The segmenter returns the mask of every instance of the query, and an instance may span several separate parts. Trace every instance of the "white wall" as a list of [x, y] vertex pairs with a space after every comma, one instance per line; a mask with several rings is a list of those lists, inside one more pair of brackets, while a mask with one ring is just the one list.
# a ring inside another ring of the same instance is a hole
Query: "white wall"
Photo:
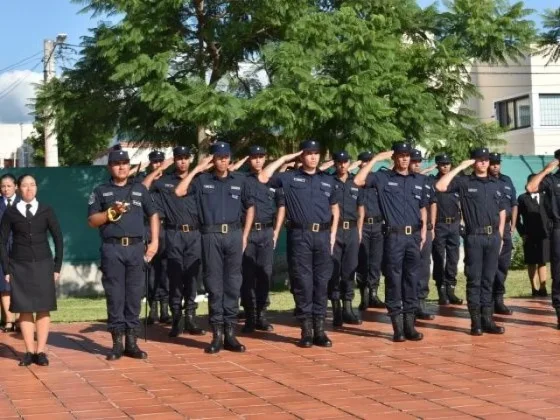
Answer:
[[[149, 161], [148, 156], [150, 152], [155, 149], [150, 147], [140, 148], [126, 145], [121, 148], [125, 151], [128, 152], [132, 165], [138, 164]], [[93, 165], [107, 165], [108, 159], [108, 152], [93, 160]], [[165, 153], [166, 158], [172, 156], [173, 147], [169, 147], [165, 148], [159, 148], [156, 150], [160, 150]]]
[[0, 167], [4, 167], [3, 160], [6, 159], [14, 159], [14, 155], [16, 158], [16, 164], [18, 167], [27, 162], [22, 162], [22, 148], [23, 142], [33, 131], [33, 124], [0, 124]]

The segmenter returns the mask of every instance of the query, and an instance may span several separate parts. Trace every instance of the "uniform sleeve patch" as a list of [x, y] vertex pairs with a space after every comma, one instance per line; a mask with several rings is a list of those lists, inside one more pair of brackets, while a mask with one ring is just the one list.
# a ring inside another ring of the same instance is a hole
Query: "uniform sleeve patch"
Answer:
[[88, 201], [88, 205], [90, 205], [94, 204], [96, 200], [96, 196], [94, 192], [92, 192], [89, 197]]

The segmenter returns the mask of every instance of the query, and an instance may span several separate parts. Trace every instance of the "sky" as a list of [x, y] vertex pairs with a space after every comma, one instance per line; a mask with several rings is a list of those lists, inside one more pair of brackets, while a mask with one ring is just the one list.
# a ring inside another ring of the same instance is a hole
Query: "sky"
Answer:
[[[34, 95], [34, 85], [42, 80], [42, 51], [44, 39], [55, 39], [58, 33], [66, 33], [68, 37], [66, 42], [70, 44], [79, 44], [83, 36], [88, 34], [88, 28], [96, 27], [101, 17], [91, 18], [89, 14], [80, 14], [83, 4], [65, 0], [0, 0], [0, 39], [4, 40], [0, 47], [0, 123], [25, 123], [33, 121], [28, 106]], [[551, 0], [525, 0], [526, 7], [533, 9], [540, 13], [551, 4]], [[71, 66], [75, 56], [70, 50], [64, 53], [65, 60], [57, 65]], [[424, 7], [434, 2], [427, 0], [418, 0], [419, 4]], [[11, 66], [23, 60], [21, 64], [11, 68]], [[538, 14], [534, 17], [538, 21]]]

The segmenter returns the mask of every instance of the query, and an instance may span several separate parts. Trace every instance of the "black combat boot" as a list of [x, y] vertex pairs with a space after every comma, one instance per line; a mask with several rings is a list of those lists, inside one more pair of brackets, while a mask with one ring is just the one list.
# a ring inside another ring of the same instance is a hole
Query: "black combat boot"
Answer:
[[557, 317], [557, 329], [560, 330], [560, 307], [556, 307], [558, 308], [555, 308]]
[[123, 331], [111, 331], [113, 346], [111, 350], [107, 355], [105, 359], [111, 361], [120, 359], [122, 356], [124, 351], [123, 342]]
[[342, 327], [343, 325], [342, 309], [340, 300], [331, 300], [333, 316], [333, 322], [332, 320], [333, 327]]
[[265, 331], [270, 332], [274, 330], [273, 326], [268, 321], [266, 318], [266, 310], [264, 309], [259, 309], [261, 310], [257, 310], [256, 319], [256, 323], [255, 328], [260, 331]]
[[379, 298], [378, 294], [378, 290], [377, 286], [375, 286], [370, 289], [369, 290], [369, 308], [379, 308], [381, 309], [386, 307], [385, 303]]
[[394, 342], [403, 342], [406, 340], [404, 334], [403, 314], [400, 314], [399, 315], [391, 316], [391, 320], [394, 332], [393, 339]]
[[442, 285], [438, 287], [438, 304], [444, 306], [449, 304], [450, 300], [448, 296], [446, 286]]
[[245, 352], [246, 347], [237, 340], [235, 333], [235, 329], [233, 324], [224, 324], [224, 349], [229, 351], [236, 352]]
[[189, 309], [185, 311], [184, 331], [191, 335], [205, 335], [206, 331], [202, 328], [198, 326], [196, 322], [196, 318], [195, 309]]
[[244, 333], [251, 333], [255, 332], [256, 328], [256, 312], [254, 307], [250, 307], [248, 306], [246, 307], [245, 308], [245, 323], [242, 329], [243, 334]]
[[152, 325], [156, 322], [157, 318], [157, 301], [152, 301], [149, 306], [150, 307], [149, 311], [149, 315], [147, 317], [146, 321], [148, 325]]
[[450, 304], [457, 305], [461, 305], [463, 304], [463, 300], [459, 298], [455, 295], [455, 285], [449, 284], [446, 287], [447, 296]]
[[419, 341], [423, 339], [423, 334], [419, 332], [415, 329], [415, 313], [405, 313], [404, 316], [404, 335], [407, 340], [415, 341]]
[[313, 344], [322, 347], [332, 347], [332, 341], [328, 337], [325, 332], [325, 317], [314, 317], [313, 320], [313, 330], [314, 328]]
[[470, 334], [474, 336], [481, 336], [483, 335], [481, 315], [480, 307], [473, 307], [469, 308], [469, 310], [470, 315], [471, 319], [471, 327]]
[[167, 302], [161, 301], [160, 304], [160, 313], [159, 322], [162, 323], [167, 324], [171, 322], [171, 318], [169, 312], [169, 305]]
[[504, 304], [503, 295], [497, 295], [495, 296], [494, 297], [494, 313], [502, 315], [512, 315], [514, 311], [512, 311]]
[[418, 308], [416, 313], [416, 317], [417, 319], [426, 320], [431, 320], [435, 319], [435, 316], [427, 311], [425, 299], [419, 299], [418, 302]]
[[125, 339], [125, 346], [124, 355], [132, 358], [139, 359], [147, 359], [147, 353], [141, 350], [137, 345], [137, 332], [133, 329], [127, 329]]
[[352, 301], [350, 300], [347, 300], [343, 301], [343, 306], [342, 317], [343, 323], [354, 325], [361, 325], [362, 321], [353, 311], [352, 305]]
[[184, 329], [184, 325], [182, 317], [182, 314], [180, 310], [176, 311], [173, 311], [172, 316], [172, 326], [170, 331], [168, 334], [169, 337], [177, 337], [183, 333]]
[[212, 354], [218, 353], [222, 349], [224, 345], [224, 336], [223, 332], [224, 328], [223, 324], [216, 324], [211, 324], [213, 335], [212, 340], [208, 347], [206, 347], [204, 351], [207, 353]]
[[491, 334], [503, 334], [506, 330], [502, 327], [496, 325], [493, 319], [493, 307], [482, 307], [482, 317], [481, 321], [482, 327], [483, 332]]
[[313, 326], [312, 319], [307, 318], [301, 321], [301, 338], [298, 343], [298, 347], [308, 348], [312, 347], [313, 343]]
[[369, 306], [369, 288], [366, 286], [364, 286], [359, 288], [360, 292], [360, 298], [361, 300], [358, 309], [361, 311], [366, 311]]

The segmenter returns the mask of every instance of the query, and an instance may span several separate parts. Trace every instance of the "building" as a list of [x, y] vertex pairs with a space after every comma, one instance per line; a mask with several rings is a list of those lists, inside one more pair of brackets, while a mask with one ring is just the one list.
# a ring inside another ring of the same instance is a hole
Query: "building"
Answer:
[[[121, 142], [119, 144], [123, 150], [128, 152], [132, 166], [133, 165], [149, 162], [148, 155], [154, 148], [148, 144], [139, 146], [137, 143]], [[91, 164], [96, 165], [107, 165], [108, 159], [108, 155], [112, 148], [112, 146], [97, 155]], [[156, 148], [165, 153], [166, 157], [172, 157], [172, 147]]]
[[473, 110], [483, 122], [497, 121], [508, 130], [504, 136], [507, 142], [504, 152], [514, 155], [552, 155], [560, 146], [560, 62], [547, 64], [548, 58], [539, 55], [527, 56], [518, 62], [510, 62], [507, 66], [482, 63], [473, 63], [470, 73], [472, 83], [477, 86], [482, 96], [481, 98], [473, 98], [466, 104], [467, 108]]
[[33, 166], [32, 155], [32, 148], [27, 144], [26, 140], [34, 131], [32, 124], [0, 124], [0, 168], [21, 167], [26, 167]]

